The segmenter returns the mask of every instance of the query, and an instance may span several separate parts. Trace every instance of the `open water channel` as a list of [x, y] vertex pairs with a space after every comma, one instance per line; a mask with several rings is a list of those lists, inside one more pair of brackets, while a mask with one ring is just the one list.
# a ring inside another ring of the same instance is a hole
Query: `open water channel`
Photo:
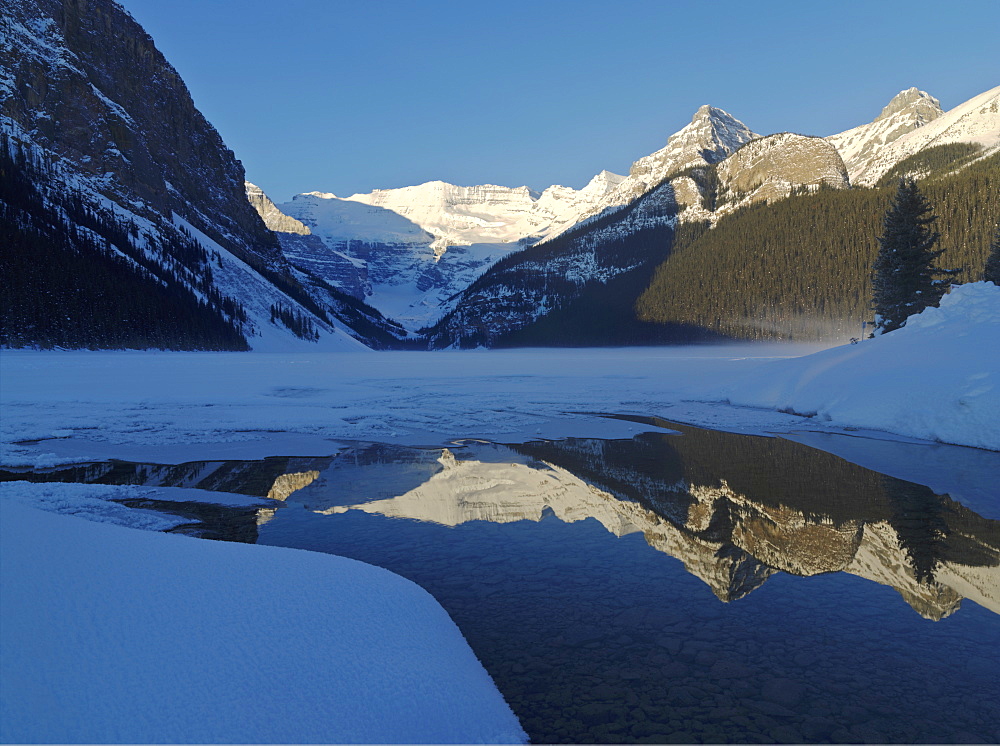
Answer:
[[[208, 536], [334, 553], [382, 566], [425, 587], [451, 615], [535, 743], [722, 743], [727, 742], [1000, 743], [1000, 496], [985, 490], [979, 504], [966, 505], [920, 484], [891, 477], [788, 439], [727, 434], [663, 422], [676, 434], [647, 433], [628, 440], [572, 439], [511, 444], [461, 440], [446, 448], [415, 448], [369, 443], [346, 447], [333, 456], [162, 465], [110, 462], [32, 474], [32, 479], [181, 486], [271, 496], [277, 508], [249, 511], [148, 506], [187, 511], [200, 522], [188, 530]], [[1000, 454], [977, 452], [976, 459], [996, 459], [1000, 475]]]

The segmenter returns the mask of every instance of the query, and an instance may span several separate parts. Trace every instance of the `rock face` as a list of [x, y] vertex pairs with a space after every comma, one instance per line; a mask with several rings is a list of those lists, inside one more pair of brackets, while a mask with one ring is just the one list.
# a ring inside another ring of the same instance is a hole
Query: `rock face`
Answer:
[[299, 221], [281, 212], [267, 196], [261, 188], [249, 182], [245, 182], [245, 188], [247, 200], [260, 216], [269, 230], [278, 233], [288, 233], [300, 235], [311, 235], [311, 230]]
[[848, 175], [844, 164], [835, 147], [824, 139], [787, 133], [783, 133], [753, 140], [716, 166], [719, 185], [718, 200], [726, 205], [726, 212], [758, 201], [771, 201], [789, 196], [793, 189], [801, 187], [816, 189], [822, 187], [845, 188], [849, 186]]
[[916, 89], [910, 89], [897, 95], [874, 122], [827, 138], [838, 147], [848, 165], [852, 184], [858, 186], [872, 186], [895, 165], [907, 157], [936, 146], [957, 143], [968, 143], [981, 147], [981, 156], [986, 156], [1000, 148], [1000, 86], [979, 95], [942, 114], [937, 100]]
[[277, 244], [245, 201], [242, 165], [195, 106], [181, 78], [131, 16], [112, 0], [14, 0], [4, 12], [9, 15], [2, 53], [4, 98], [0, 112], [29, 134], [35, 145], [68, 162], [106, 197], [118, 202], [141, 201], [140, 213], [170, 216], [172, 211], [204, 233], [232, 247], [235, 253], [279, 265], [282, 259]]
[[[118, 284], [130, 285], [134, 276], [170, 289], [174, 310], [149, 314], [159, 319], [155, 346], [173, 346], [183, 334], [185, 343], [202, 350], [204, 341], [188, 339], [197, 324], [177, 324], [170, 319], [182, 311], [195, 315], [202, 304], [216, 317], [198, 321], [226, 325], [254, 349], [356, 349], [361, 346], [341, 316], [342, 299], [291, 266], [282, 253], [277, 239], [247, 200], [243, 167], [196, 107], [181, 78], [134, 19], [113, 0], [15, 0], [5, 3], [0, 35], [0, 129], [9, 151], [33, 168], [31, 209], [4, 213], [8, 229], [30, 237], [52, 225], [50, 214], [64, 214], [63, 233], [71, 237], [99, 222], [101, 243], [85, 247], [119, 272]], [[121, 319], [113, 300], [104, 294], [108, 317]], [[66, 243], [62, 257], [73, 256], [75, 250]], [[71, 217], [64, 204], [79, 205]], [[83, 336], [84, 345], [104, 346]]]
[[690, 123], [669, 137], [663, 148], [634, 162], [627, 177], [611, 190], [587, 213], [582, 216], [582, 220], [612, 211], [630, 203], [656, 186], [669, 176], [691, 168], [706, 166], [724, 160], [748, 142], [757, 137], [745, 124], [721, 109], [705, 105], [695, 112]]
[[859, 183], [859, 179], [868, 169], [872, 162], [885, 147], [905, 135], [940, 117], [943, 113], [938, 100], [914, 87], [898, 93], [872, 122], [825, 138], [837, 148], [845, 163], [852, 183]]

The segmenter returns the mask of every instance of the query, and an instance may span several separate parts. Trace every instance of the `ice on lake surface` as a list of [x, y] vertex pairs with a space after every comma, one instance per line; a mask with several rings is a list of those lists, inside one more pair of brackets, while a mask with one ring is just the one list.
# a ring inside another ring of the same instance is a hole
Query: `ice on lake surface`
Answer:
[[[670, 424], [677, 434], [647, 433], [628, 440], [571, 439], [510, 444], [462, 440], [446, 448], [417, 448], [373, 443], [357, 444], [328, 457], [192, 463], [175, 466], [110, 462], [39, 473], [31, 478], [193, 487], [273, 497], [279, 507], [239, 513], [228, 538], [335, 553], [383, 566], [424, 586], [448, 610], [535, 742], [1000, 742], [1000, 520], [988, 494], [973, 506], [788, 439], [738, 435]], [[972, 451], [969, 459], [1000, 459], [1000, 454]], [[215, 536], [224, 534], [225, 521], [215, 523]], [[894, 450], [927, 446], [895, 444]]]

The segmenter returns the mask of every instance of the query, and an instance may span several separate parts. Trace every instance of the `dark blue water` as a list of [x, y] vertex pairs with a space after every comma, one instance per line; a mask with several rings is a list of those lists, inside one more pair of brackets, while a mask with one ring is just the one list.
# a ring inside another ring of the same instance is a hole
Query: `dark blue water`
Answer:
[[[443, 453], [374, 446], [338, 458], [259, 530], [261, 543], [331, 552], [379, 565], [420, 583], [449, 611], [535, 742], [1000, 742], [1000, 615], [961, 596], [959, 575], [973, 576], [980, 600], [999, 608], [999, 526], [918, 485], [893, 480], [822, 453], [764, 438], [736, 448], [739, 437], [688, 431], [682, 436], [645, 436], [633, 441], [582, 441], [502, 447], [471, 444]], [[534, 497], [511, 471], [513, 485], [495, 485], [505, 459], [523, 472], [554, 475]], [[601, 493], [576, 500], [554, 494], [575, 476]], [[690, 495], [691, 481], [718, 491], [708, 510]], [[685, 490], [666, 488], [685, 475]]]
[[[535, 743], [720, 743], [725, 742], [1000, 743], [1000, 520], [991, 486], [977, 491], [976, 510], [924, 486], [867, 469], [803, 444], [675, 426], [679, 434], [645, 434], [630, 440], [575, 439], [504, 445], [466, 441], [447, 449], [361, 444], [329, 457], [161, 466], [111, 463], [35, 476], [52, 479], [186, 486], [276, 496], [285, 502], [276, 512], [231, 519], [233, 539], [334, 553], [385, 567], [422, 585], [448, 610]], [[1000, 455], [976, 451], [974, 461], [998, 459]], [[217, 519], [216, 533], [230, 530]]]

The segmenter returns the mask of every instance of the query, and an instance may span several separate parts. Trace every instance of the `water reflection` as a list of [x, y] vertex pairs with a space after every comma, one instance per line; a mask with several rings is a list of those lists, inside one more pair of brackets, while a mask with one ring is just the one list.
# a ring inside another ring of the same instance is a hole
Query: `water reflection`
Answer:
[[673, 425], [683, 436], [650, 433], [628, 440], [571, 439], [513, 445], [467, 442], [458, 447], [433, 451], [371, 445], [338, 456], [311, 489], [294, 497], [319, 514], [336, 515], [356, 511], [454, 526], [473, 521], [510, 522], [541, 519], [547, 512], [568, 523], [594, 518], [616, 537], [640, 532], [648, 545], [679, 560], [724, 602], [746, 597], [778, 570], [802, 577], [841, 571], [894, 587], [914, 610], [929, 619], [942, 619], [955, 611], [965, 596], [1000, 614], [1000, 522], [984, 519], [948, 497], [933, 494], [928, 488], [873, 472], [823, 452], [777, 438], [749, 437]]
[[[465, 440], [450, 448], [424, 449], [382, 444], [362, 444], [325, 458], [271, 458], [260, 461], [194, 462], [177, 466], [112, 462], [39, 472], [30, 478], [52, 481], [169, 486], [239, 493], [301, 503], [315, 513], [334, 516], [354, 511], [453, 526], [475, 521], [510, 523], [553, 515], [567, 524], [593, 518], [617, 538], [639, 533], [651, 548], [678, 559], [724, 603], [746, 597], [779, 571], [802, 577], [841, 571], [892, 587], [924, 618], [939, 620], [957, 611], [964, 596], [1000, 614], [1000, 522], [986, 519], [929, 488], [862, 468], [823, 451], [783, 439], [737, 435], [651, 420], [680, 434], [646, 433], [629, 440], [571, 439], [505, 445]], [[200, 535], [253, 542], [256, 528], [274, 517], [276, 507], [233, 516], [215, 506], [199, 519], [211, 528]], [[140, 505], [177, 513], [179, 507], [145, 501]]]
[[[645, 434], [629, 440], [570, 439], [510, 445], [462, 440], [445, 449], [359, 444], [326, 458], [277, 458], [254, 462], [202, 462], [171, 466], [115, 462], [27, 475], [34, 479], [158, 485], [239, 492], [284, 501], [229, 523], [226, 538], [336, 553], [386, 567], [430, 590], [454, 619], [535, 742], [997, 742], [1000, 704], [995, 652], [1000, 643], [1000, 524], [918, 484], [900, 481], [789, 440], [733, 435], [668, 424], [680, 434]], [[897, 593], [923, 617], [945, 622], [929, 624], [896, 599]], [[954, 615], [963, 597], [976, 601]]]
[[[257, 461], [215, 461], [193, 462], [177, 465], [141, 464], [116, 460], [35, 471], [0, 469], [0, 481], [26, 480], [37, 482], [52, 482], [170, 487], [234, 493], [283, 501], [294, 492], [310, 484], [329, 464], [331, 459], [278, 457]], [[248, 543], [255, 543], [258, 539], [258, 527], [274, 517], [277, 507], [240, 507], [216, 504], [195, 499], [181, 501], [143, 497], [115, 500], [129, 507], [153, 510], [185, 518], [191, 521], [169, 531], [210, 539]]]

